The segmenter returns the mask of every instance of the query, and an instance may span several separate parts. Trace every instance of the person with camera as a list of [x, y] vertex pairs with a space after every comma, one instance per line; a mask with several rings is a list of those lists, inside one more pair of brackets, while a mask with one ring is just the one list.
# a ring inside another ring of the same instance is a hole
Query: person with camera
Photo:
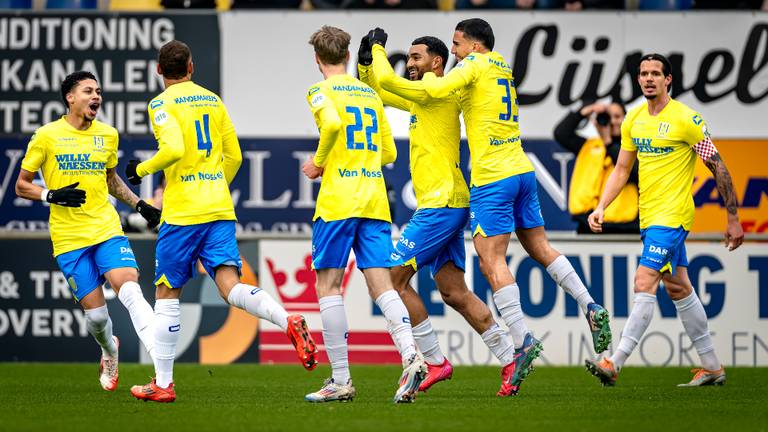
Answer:
[[[596, 207], [606, 180], [614, 168], [620, 149], [621, 125], [626, 113], [623, 105], [616, 103], [591, 103], [577, 111], [569, 112], [555, 127], [554, 138], [562, 146], [576, 155], [576, 159], [569, 188], [569, 211], [577, 225], [577, 233], [592, 233], [587, 222], [587, 217]], [[612, 205], [606, 209], [603, 233], [639, 233], [638, 200], [638, 172], [636, 163], [632, 169], [628, 182]], [[597, 132], [597, 136], [585, 138], [577, 134], [577, 130], [584, 126], [587, 120], [592, 124]]]

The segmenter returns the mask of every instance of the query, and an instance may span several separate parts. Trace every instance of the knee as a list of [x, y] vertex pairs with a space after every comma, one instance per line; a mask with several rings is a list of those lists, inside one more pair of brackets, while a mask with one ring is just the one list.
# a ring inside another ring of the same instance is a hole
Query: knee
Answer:
[[664, 286], [668, 294], [671, 299], [676, 301], [681, 300], [689, 296], [693, 291], [692, 287], [681, 283], [670, 281], [665, 281]]
[[655, 294], [655, 284], [653, 279], [643, 274], [637, 273], [634, 278], [634, 293], [644, 293]]
[[102, 306], [97, 308], [89, 309], [85, 311], [86, 320], [91, 328], [102, 328], [107, 325], [109, 318], [108, 310], [106, 306]]

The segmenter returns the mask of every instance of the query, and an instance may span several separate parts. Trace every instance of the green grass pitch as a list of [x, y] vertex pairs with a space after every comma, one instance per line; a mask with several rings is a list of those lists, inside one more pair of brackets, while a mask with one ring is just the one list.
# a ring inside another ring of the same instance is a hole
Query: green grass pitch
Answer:
[[495, 396], [499, 383], [499, 369], [492, 367], [456, 367], [452, 380], [438, 384], [426, 394], [420, 394], [415, 404], [396, 405], [391, 403], [400, 368], [388, 366], [352, 366], [352, 374], [359, 396], [351, 403], [310, 404], [302, 400], [304, 394], [318, 389], [329, 370], [326, 365], [309, 374], [298, 366], [240, 365], [214, 366], [182, 364], [176, 366], [177, 400], [174, 404], [144, 403], [131, 398], [130, 385], [146, 383], [152, 371], [148, 365], [121, 364], [119, 390], [110, 394], [100, 389], [97, 378], [97, 364], [0, 364], [0, 430], [87, 431], [152, 431], [213, 430], [219, 432], [240, 430], [257, 431], [423, 431], [539, 431], [543, 430], [574, 431], [719, 431], [728, 430], [747, 431], [768, 430], [768, 368], [729, 368], [727, 386], [679, 389], [674, 385], [692, 377], [686, 368], [624, 368], [616, 387], [604, 388], [582, 368], [538, 367], [526, 381], [519, 396], [501, 399]]

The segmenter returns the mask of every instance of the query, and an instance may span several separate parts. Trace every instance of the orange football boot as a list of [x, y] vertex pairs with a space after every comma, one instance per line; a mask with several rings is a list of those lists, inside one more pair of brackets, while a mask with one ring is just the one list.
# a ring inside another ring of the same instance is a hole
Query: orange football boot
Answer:
[[314, 369], [317, 365], [318, 350], [312, 338], [304, 317], [299, 314], [293, 314], [288, 316], [287, 335], [295, 347], [298, 357], [304, 368], [310, 371]]
[[136, 385], [131, 388], [131, 394], [137, 399], [145, 401], [152, 401], [162, 403], [167, 403], [174, 402], [176, 398], [173, 382], [166, 388], [157, 387], [154, 377], [151, 382], [143, 386]]

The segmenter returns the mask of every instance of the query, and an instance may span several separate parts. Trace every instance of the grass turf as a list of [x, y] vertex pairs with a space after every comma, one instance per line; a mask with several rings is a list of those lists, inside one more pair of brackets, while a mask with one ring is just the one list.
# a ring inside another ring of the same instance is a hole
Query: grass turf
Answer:
[[144, 365], [121, 364], [119, 389], [113, 393], [104, 392], [98, 385], [96, 364], [24, 364], [0, 363], [0, 430], [101, 431], [132, 430], [156, 431], [195, 430], [355, 431], [369, 431], [530, 430], [594, 431], [665, 430], [768, 430], [768, 399], [765, 386], [768, 379], [768, 369], [728, 368], [728, 386], [676, 389], [676, 384], [692, 377], [686, 368], [624, 368], [616, 387], [604, 388], [582, 368], [539, 367], [526, 381], [519, 396], [501, 399], [495, 396], [500, 381], [498, 369], [493, 367], [456, 367], [453, 380], [438, 384], [411, 405], [391, 404], [400, 368], [385, 366], [352, 366], [352, 373], [359, 396], [351, 403], [310, 404], [302, 400], [304, 394], [318, 389], [329, 372], [327, 365], [309, 374], [297, 366], [241, 365], [214, 366], [181, 364], [176, 366], [177, 401], [170, 405], [133, 400], [129, 392], [130, 385], [147, 383], [152, 368]]

